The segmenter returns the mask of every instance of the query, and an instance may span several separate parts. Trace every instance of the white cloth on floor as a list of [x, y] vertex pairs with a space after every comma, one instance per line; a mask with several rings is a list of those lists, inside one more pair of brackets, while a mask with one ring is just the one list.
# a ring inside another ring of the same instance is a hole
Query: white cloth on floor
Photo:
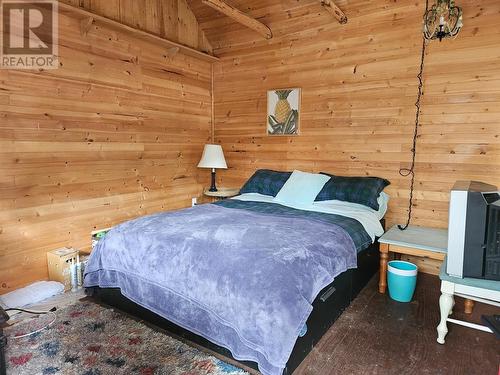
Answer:
[[0, 304], [4, 308], [21, 308], [25, 306], [37, 303], [55, 295], [60, 294], [64, 292], [64, 286], [62, 283], [54, 281], [39, 281], [23, 288], [18, 289], [0, 296]]

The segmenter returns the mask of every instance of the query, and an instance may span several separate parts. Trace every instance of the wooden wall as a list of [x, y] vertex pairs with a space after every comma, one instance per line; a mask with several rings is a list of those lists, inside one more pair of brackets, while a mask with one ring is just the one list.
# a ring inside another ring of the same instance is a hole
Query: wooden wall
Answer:
[[[195, 169], [203, 144], [211, 138], [211, 63], [181, 53], [167, 54], [161, 46], [94, 24], [86, 36], [81, 35], [79, 22], [71, 17], [60, 16], [61, 69], [45, 72], [0, 70], [0, 293], [47, 276], [45, 252], [61, 246], [90, 247], [89, 232], [142, 214], [189, 205], [191, 196], [199, 196], [208, 174]], [[422, 0], [335, 0], [349, 18], [348, 25], [340, 25], [314, 0], [227, 1], [264, 22], [273, 29], [274, 38], [269, 41], [195, 0], [148, 0], [146, 5], [134, 0], [63, 0], [116, 20], [202, 50], [213, 50], [222, 60], [215, 65], [215, 140], [223, 145], [230, 169], [218, 174], [226, 186], [239, 186], [256, 168], [299, 169], [353, 175], [377, 175], [391, 179], [389, 224], [405, 221], [409, 179], [398, 176], [398, 169], [409, 165], [420, 48], [421, 18], [425, 4]], [[448, 192], [455, 179], [476, 179], [500, 185], [500, 4], [493, 0], [462, 0], [465, 27], [457, 39], [430, 43], [427, 53], [421, 131], [418, 143], [415, 225], [447, 226]], [[297, 137], [265, 137], [267, 89], [302, 87], [301, 135]], [[201, 28], [195, 23], [188, 2]]]
[[[347, 25], [341, 25], [319, 5], [319, 1], [300, 0], [238, 1], [230, 2], [270, 26], [275, 37], [268, 41], [251, 31], [194, 3], [193, 10], [221, 61], [215, 65], [215, 138], [223, 146], [230, 169], [219, 174], [225, 186], [238, 186], [258, 168], [290, 170], [326, 171], [346, 175], [372, 175], [388, 178], [392, 183], [388, 191], [392, 198], [387, 218], [389, 225], [406, 220], [410, 179], [398, 175], [399, 168], [408, 167], [414, 123], [418, 68], [421, 48], [421, 22], [426, 2], [410, 0], [335, 0], [349, 18]], [[500, 2], [493, 0], [461, 0], [456, 3], [463, 7], [465, 27], [456, 40], [435, 41], [428, 46], [425, 69], [425, 85], [416, 170], [416, 187], [413, 224], [447, 227], [449, 191], [456, 179], [474, 179], [500, 185]], [[289, 87], [302, 87], [301, 135], [296, 137], [266, 137], [266, 90]]]
[[203, 32], [199, 27], [196, 19], [190, 8], [185, 0], [59, 0], [62, 2], [78, 7], [122, 23], [140, 30], [146, 31], [199, 50], [209, 52], [213, 49], [205, 36]]
[[80, 22], [75, 18], [61, 14], [59, 19], [60, 29], [60, 69], [44, 71], [0, 70], [0, 294], [47, 276], [46, 252], [64, 246], [71, 246], [84, 250], [89, 249], [91, 230], [110, 226], [134, 217], [158, 211], [190, 206], [191, 197], [200, 195], [210, 175], [195, 168], [204, 144], [211, 139], [211, 63], [181, 53], [168, 54], [159, 43], [147, 43], [129, 34], [108, 29], [100, 25], [93, 25], [84, 37], [80, 31]]

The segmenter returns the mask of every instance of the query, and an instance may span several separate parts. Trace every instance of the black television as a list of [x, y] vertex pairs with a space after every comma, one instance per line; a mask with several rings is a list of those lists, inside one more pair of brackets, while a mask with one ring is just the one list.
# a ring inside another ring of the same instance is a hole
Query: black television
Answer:
[[488, 206], [488, 215], [486, 233], [485, 255], [484, 274], [485, 279], [500, 280], [500, 199]]
[[474, 181], [457, 181], [451, 192], [449, 217], [448, 240], [447, 273], [456, 277], [465, 277], [500, 280], [500, 195], [496, 186]]

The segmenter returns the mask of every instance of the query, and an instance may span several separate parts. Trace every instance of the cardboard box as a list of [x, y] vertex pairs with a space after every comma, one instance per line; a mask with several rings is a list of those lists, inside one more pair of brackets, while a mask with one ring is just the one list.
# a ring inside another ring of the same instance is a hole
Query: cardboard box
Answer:
[[48, 269], [49, 275], [49, 279], [54, 281], [58, 281], [64, 284], [65, 291], [71, 290], [71, 283], [70, 266], [71, 262], [77, 263], [78, 250], [71, 248], [62, 248], [60, 249], [54, 250], [47, 253]]

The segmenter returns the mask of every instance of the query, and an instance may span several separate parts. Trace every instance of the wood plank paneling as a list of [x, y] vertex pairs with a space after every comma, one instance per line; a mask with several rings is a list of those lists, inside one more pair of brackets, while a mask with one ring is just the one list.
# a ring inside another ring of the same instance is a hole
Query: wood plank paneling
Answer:
[[165, 38], [205, 52], [211, 52], [212, 48], [204, 33], [200, 28], [194, 15], [185, 0], [74, 0], [58, 0], [60, 1], [86, 10], [122, 23], [137, 29], [149, 32]]
[[[239, 186], [258, 168], [289, 170], [325, 171], [347, 175], [370, 175], [388, 178], [393, 183], [388, 189], [391, 199], [387, 217], [389, 225], [406, 221], [410, 179], [398, 175], [399, 168], [409, 166], [414, 122], [421, 40], [421, 22], [426, 2], [405, 0], [336, 0], [349, 19], [347, 25], [339, 25], [315, 0], [285, 1], [281, 0], [253, 1], [231, 0], [232, 5], [265, 23], [272, 29], [274, 38], [267, 42], [234, 22], [191, 0], [192, 8], [220, 60], [214, 67], [215, 131], [216, 142], [222, 144], [230, 169], [217, 174], [223, 185]], [[482, 1], [462, 0], [456, 3], [464, 9], [464, 28], [455, 40], [435, 41], [428, 45], [424, 77], [425, 82], [416, 170], [416, 185], [413, 224], [447, 227], [449, 191], [456, 179], [476, 179], [500, 186], [500, 3], [493, 0]], [[266, 90], [288, 87], [302, 87], [301, 135], [296, 137], [266, 137]]]
[[[211, 137], [211, 63], [179, 52], [169, 55], [162, 46], [136, 38], [131, 34], [94, 25], [82, 37], [79, 21], [65, 13], [60, 15], [60, 69], [44, 71], [0, 70], [0, 293], [47, 277], [46, 252], [62, 246], [72, 246], [82, 250], [89, 250], [91, 230], [110, 226], [144, 214], [190, 206], [192, 196], [200, 196], [209, 175], [196, 167], [204, 145]], [[89, 4], [102, 7], [95, 10], [109, 16], [115, 8], [103, 1]]]

